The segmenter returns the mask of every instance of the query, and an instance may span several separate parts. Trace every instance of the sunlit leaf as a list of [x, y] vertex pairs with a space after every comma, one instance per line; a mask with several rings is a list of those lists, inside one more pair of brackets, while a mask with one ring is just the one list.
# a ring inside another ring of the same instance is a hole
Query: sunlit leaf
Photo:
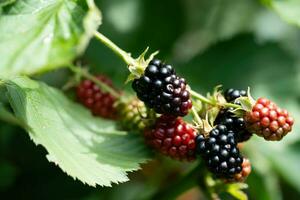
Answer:
[[22, 1], [18, 1], [11, 5], [5, 7], [2, 12], [0, 18], [0, 53], [1, 57], [0, 62], [0, 77], [14, 76], [20, 74], [33, 74], [61, 67], [70, 63], [73, 59], [84, 51], [90, 39], [100, 23], [100, 14], [92, 0], [85, 1], [65, 0], [51, 0], [47, 1], [33, 0], [26, 0]]
[[126, 172], [133, 171], [139, 169], [139, 163], [145, 162], [148, 158], [148, 152], [142, 139], [137, 135], [116, 130], [114, 123], [110, 121], [101, 120], [94, 117], [85, 109], [79, 105], [69, 100], [59, 91], [44, 84], [24, 78], [17, 78], [12, 81], [7, 82], [6, 86], [9, 99], [15, 113], [16, 117], [28, 126], [27, 131], [34, 142], [44, 146], [48, 152], [47, 157], [49, 161], [53, 162], [57, 165], [65, 172], [74, 178], [78, 179], [85, 183], [94, 186], [98, 185], [109, 186], [113, 183], [123, 182], [128, 180]]

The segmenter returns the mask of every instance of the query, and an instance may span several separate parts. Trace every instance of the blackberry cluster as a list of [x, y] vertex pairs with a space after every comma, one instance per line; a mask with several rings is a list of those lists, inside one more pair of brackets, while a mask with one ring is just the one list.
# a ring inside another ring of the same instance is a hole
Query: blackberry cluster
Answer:
[[242, 96], [247, 96], [247, 92], [245, 90], [241, 90], [230, 88], [231, 89], [227, 89], [224, 93], [224, 96], [227, 102], [232, 102], [236, 99]]
[[225, 125], [218, 125], [210, 131], [208, 139], [203, 136], [205, 135], [198, 135], [196, 139], [197, 153], [201, 155], [207, 166], [210, 171], [219, 178], [229, 179], [234, 178], [234, 175], [240, 173], [242, 170], [242, 166], [243, 158], [240, 153], [237, 147], [237, 143], [234, 137], [235, 133], [231, 130], [228, 130]]
[[189, 124], [181, 119], [183, 118], [163, 115], [159, 118], [158, 118], [153, 128], [151, 129], [145, 130], [144, 135], [145, 135], [146, 143], [148, 144], [159, 152], [172, 158], [179, 160], [184, 160], [191, 161], [195, 159], [195, 147], [196, 149], [195, 139], [197, 135], [197, 131]]
[[134, 80], [132, 84], [133, 89], [137, 94], [138, 98], [145, 103], [147, 107], [152, 108], [159, 114], [166, 114], [176, 116], [185, 116], [188, 112], [192, 105], [189, 92], [186, 87], [186, 83], [185, 79], [177, 76], [175, 71], [171, 65], [165, 64], [159, 60], [155, 59], [150, 62], [150, 63], [145, 70], [144, 75], [139, 78]]
[[[77, 87], [77, 92], [76, 90], [77, 97], [80, 103], [81, 103], [90, 110], [95, 116], [99, 116], [105, 118], [112, 119], [116, 119], [117, 117], [116, 111], [114, 107], [115, 101], [116, 103], [116, 98], [109, 93], [102, 90], [96, 84], [89, 80], [83, 80]], [[97, 79], [111, 87], [113, 87], [112, 81], [108, 78], [107, 77], [102, 75], [99, 75], [95, 77], [97, 78]]]

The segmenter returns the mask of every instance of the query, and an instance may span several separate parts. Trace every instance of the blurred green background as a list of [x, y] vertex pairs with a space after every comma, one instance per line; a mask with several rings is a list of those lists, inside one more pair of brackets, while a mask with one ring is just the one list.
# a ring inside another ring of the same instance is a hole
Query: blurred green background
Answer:
[[[261, 138], [255, 137], [245, 145], [245, 154], [251, 159], [253, 166], [253, 171], [248, 180], [249, 187], [246, 191], [250, 199], [261, 200], [300, 199], [300, 135], [298, 122], [300, 118], [300, 29], [283, 21], [274, 11], [265, 7], [257, 1], [249, 0], [234, 0], [230, 1], [214, 0], [121, 0], [97, 1], [103, 15], [103, 24], [99, 30], [124, 49], [130, 52], [136, 57], [149, 45], [151, 51], [160, 50], [158, 57], [172, 64], [181, 75], [185, 77], [194, 89], [202, 93], [210, 92], [214, 86], [221, 84], [226, 88], [233, 87], [240, 89], [244, 89], [250, 86], [254, 97], [264, 96], [271, 98], [277, 103], [290, 111], [296, 120], [295, 130], [281, 142], [266, 143]], [[160, 160], [158, 164], [153, 162], [146, 166], [144, 171], [131, 174], [131, 181], [111, 188], [94, 188], [86, 186], [63, 173], [59, 168], [48, 162], [45, 156], [47, 152], [41, 147], [36, 147], [23, 130], [0, 122], [0, 189], [1, 199], [123, 199], [133, 200], [145, 198], [155, 190], [155, 185], [165, 179], [169, 180], [173, 172], [184, 167], [176, 162]], [[94, 39], [82, 59], [89, 64], [91, 72], [108, 74], [121, 89], [128, 73], [123, 62], [108, 49]], [[67, 74], [60, 71], [41, 77], [49, 82], [58, 86], [67, 79]], [[182, 197], [182, 199], [194, 199], [201, 197], [201, 193], [192, 191], [193, 195]], [[166, 174], [169, 169], [170, 173]]]

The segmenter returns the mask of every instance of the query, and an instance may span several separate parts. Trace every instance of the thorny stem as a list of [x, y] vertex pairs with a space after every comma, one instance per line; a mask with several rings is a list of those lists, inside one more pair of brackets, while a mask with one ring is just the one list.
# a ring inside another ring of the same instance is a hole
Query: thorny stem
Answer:
[[114, 89], [109, 86], [98, 79], [87, 71], [79, 67], [73, 65], [69, 65], [69, 69], [75, 73], [76, 73], [92, 81], [98, 86], [105, 91], [109, 93], [115, 97], [115, 98], [119, 98], [120, 96]]
[[241, 106], [237, 104], [229, 103], [221, 103], [221, 104], [217, 102], [213, 101], [198, 93], [190, 89], [190, 94], [195, 98], [201, 101], [202, 102], [209, 104], [213, 106], [222, 106], [226, 107], [241, 108]]
[[217, 104], [213, 102], [204, 96], [190, 89], [190, 94], [194, 97], [205, 103], [212, 105], [216, 105]]
[[97, 30], [94, 34], [94, 35], [96, 38], [97, 39], [109, 48], [117, 55], [121, 58], [122, 58], [124, 62], [128, 65], [132, 65], [136, 62], [135, 61], [130, 55], [130, 54], [120, 48], [109, 39], [105, 36], [99, 32]]

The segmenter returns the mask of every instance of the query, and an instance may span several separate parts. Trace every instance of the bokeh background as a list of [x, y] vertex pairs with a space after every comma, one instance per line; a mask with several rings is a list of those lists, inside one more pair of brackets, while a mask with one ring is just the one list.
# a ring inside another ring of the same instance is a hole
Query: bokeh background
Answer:
[[[246, 191], [250, 199], [265, 200], [300, 199], [300, 134], [298, 122], [300, 118], [300, 30], [297, 26], [286, 23], [273, 11], [267, 8], [257, 1], [251, 0], [234, 0], [228, 1], [212, 0], [98, 0], [97, 3], [103, 14], [103, 24], [99, 30], [125, 50], [130, 52], [137, 57], [148, 45], [151, 51], [160, 50], [158, 57], [172, 64], [181, 75], [185, 77], [190, 84], [195, 90], [204, 94], [210, 91], [217, 85], [221, 84], [226, 88], [231, 87], [242, 89], [250, 87], [254, 97], [264, 96], [272, 99], [277, 103], [291, 112], [296, 121], [295, 129], [281, 142], [266, 142], [255, 136], [244, 148], [245, 153], [252, 161], [253, 171], [247, 181], [249, 187]], [[48, 162], [45, 156], [47, 152], [41, 147], [36, 147], [23, 129], [0, 122], [0, 199], [77, 199], [92, 200], [96, 199], [131, 200], [147, 198], [156, 190], [176, 178], [176, 172], [181, 172], [186, 166], [170, 160], [159, 159], [144, 166], [144, 170], [130, 175], [132, 181], [109, 188], [92, 188], [72, 179], [53, 164]], [[108, 49], [97, 41], [93, 40], [82, 59], [89, 65], [91, 71], [97, 73], [103, 73], [111, 77], [119, 87], [123, 88], [128, 72], [123, 62]], [[59, 71], [40, 77], [53, 85], [59, 86], [64, 83], [68, 74], [63, 71]], [[201, 191], [194, 189], [180, 198], [185, 199], [201, 199]]]

